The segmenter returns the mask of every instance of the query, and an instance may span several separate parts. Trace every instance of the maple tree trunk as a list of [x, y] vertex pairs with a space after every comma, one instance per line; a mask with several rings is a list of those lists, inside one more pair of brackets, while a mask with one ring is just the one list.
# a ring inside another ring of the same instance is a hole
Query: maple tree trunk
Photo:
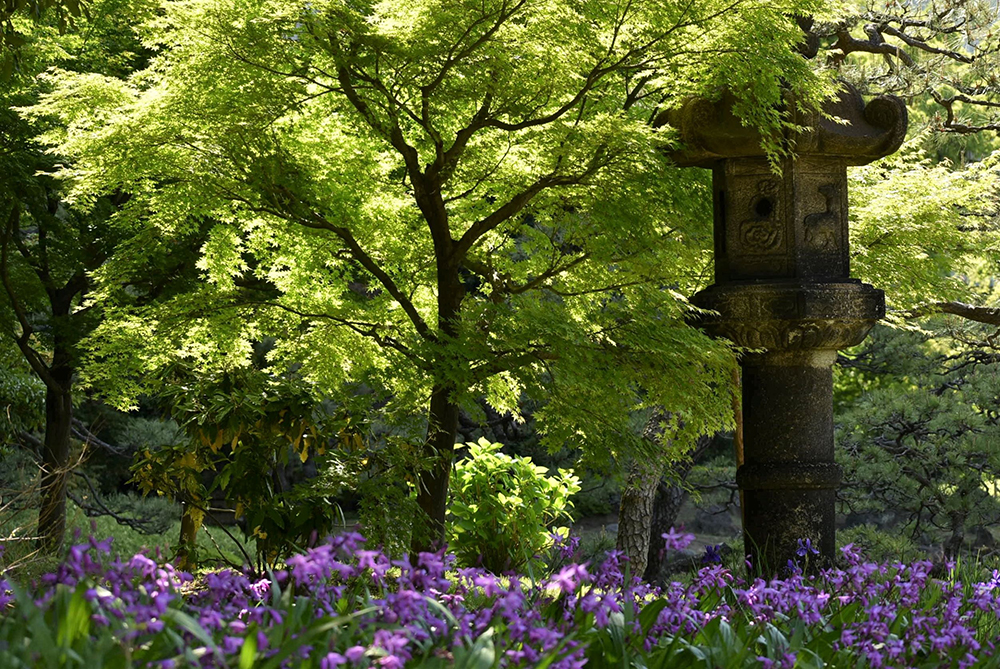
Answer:
[[415, 556], [419, 551], [435, 550], [445, 542], [445, 518], [451, 469], [459, 419], [459, 408], [450, 398], [450, 390], [442, 385], [433, 389], [431, 398], [425, 456], [429, 467], [418, 476], [417, 502], [427, 526], [415, 525], [410, 549]]
[[[38, 547], [45, 552], [58, 553], [62, 550], [66, 526], [66, 503], [73, 416], [72, 387], [74, 373], [73, 330], [70, 320], [74, 298], [82, 289], [82, 284], [71, 279], [62, 289], [47, 291], [51, 308], [52, 353], [50, 362], [44, 372], [37, 370], [46, 387], [45, 412], [45, 434], [42, 446], [41, 465], [40, 500], [38, 522]], [[31, 362], [33, 358], [39, 366], [44, 366], [25, 340], [22, 350]]]
[[[454, 387], [442, 381], [439, 376], [432, 388], [429, 406], [427, 431], [423, 454], [427, 467], [418, 475], [416, 501], [422, 515], [414, 524], [411, 540], [411, 553], [414, 558], [419, 552], [436, 550], [445, 544], [445, 519], [447, 507], [449, 482], [459, 421], [460, 409], [453, 397]], [[436, 249], [437, 261], [437, 288], [438, 326], [442, 334], [450, 338], [457, 338], [459, 317], [464, 291], [460, 278], [458, 260], [451, 256], [450, 249]], [[446, 219], [437, 223], [446, 227]]]
[[71, 391], [72, 369], [68, 367], [54, 367], [49, 371], [56, 383], [47, 386], [45, 404], [45, 433], [42, 450], [41, 496], [38, 521], [39, 547], [47, 552], [56, 553], [61, 551], [65, 534], [66, 518], [66, 488], [71, 438], [72, 412], [72, 396]]

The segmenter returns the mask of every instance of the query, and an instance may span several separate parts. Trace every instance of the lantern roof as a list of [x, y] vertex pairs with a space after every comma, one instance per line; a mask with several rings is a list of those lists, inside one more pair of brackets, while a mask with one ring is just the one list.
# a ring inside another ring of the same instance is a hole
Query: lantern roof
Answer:
[[[904, 141], [907, 125], [907, 110], [902, 100], [892, 96], [879, 96], [866, 103], [856, 88], [844, 81], [836, 96], [824, 105], [822, 111], [803, 112], [790, 99], [785, 106], [792, 111], [790, 121], [802, 130], [788, 130], [783, 141], [795, 156], [807, 155], [832, 159], [846, 165], [863, 165], [895, 152]], [[724, 160], [744, 158], [759, 158], [766, 155], [760, 133], [754, 128], [747, 126], [731, 112], [736, 98], [728, 90], [715, 100], [698, 97], [689, 98], [677, 108], [665, 112], [657, 119], [657, 124], [669, 124], [680, 132], [681, 148], [668, 154], [682, 167], [712, 167]]]

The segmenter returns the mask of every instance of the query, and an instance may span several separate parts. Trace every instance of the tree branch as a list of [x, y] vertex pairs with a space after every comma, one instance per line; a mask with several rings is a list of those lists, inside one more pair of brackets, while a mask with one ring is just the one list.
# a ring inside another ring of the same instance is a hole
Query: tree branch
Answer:
[[386, 290], [396, 301], [407, 315], [419, 334], [430, 341], [436, 341], [437, 337], [432, 332], [412, 302], [399, 288], [394, 281], [364, 249], [359, 244], [349, 229], [335, 225], [317, 213], [313, 213], [313, 220], [297, 219], [300, 224], [308, 228], [327, 230], [338, 236], [344, 243], [352, 257], [377, 279]]
[[902, 313], [905, 318], [917, 318], [944, 313], [958, 316], [970, 320], [986, 324], [1000, 326], [1000, 308], [995, 308], [976, 306], [954, 301], [944, 301], [923, 305]]
[[442, 185], [448, 180], [453, 173], [472, 136], [479, 130], [485, 127], [489, 114], [493, 98], [492, 93], [487, 92], [480, 107], [468, 126], [458, 131], [451, 147], [442, 153], [439, 152], [438, 163], [434, 167]]
[[83, 422], [76, 418], [72, 418], [71, 432], [86, 445], [92, 444], [115, 455], [122, 456], [128, 455], [123, 449], [113, 446], [95, 436]]
[[[889, 25], [883, 25], [878, 26], [878, 31], [896, 37], [908, 45], [928, 53], [938, 55], [943, 55], [953, 60], [968, 64], [975, 61], [975, 57], [960, 53], [955, 51], [937, 48], [932, 46], [921, 39], [913, 37], [898, 29]], [[907, 65], [913, 65], [910, 61]]]
[[518, 0], [509, 10], [505, 10], [506, 3], [501, 8], [492, 26], [488, 29], [471, 44], [456, 54], [455, 50], [477, 25], [483, 22], [487, 17], [478, 18], [470, 24], [449, 51], [444, 64], [435, 78], [430, 82], [421, 88], [427, 90], [428, 94], [434, 91], [442, 82], [451, 68], [460, 61], [467, 57], [490, 39], [504, 23], [517, 13], [527, 2], [527, 0]]
[[40, 454], [44, 445], [41, 439], [38, 438], [26, 431], [18, 431], [17, 438], [31, 446], [35, 450], [37, 454]]
[[324, 313], [312, 313], [299, 310], [277, 302], [270, 301], [254, 303], [273, 307], [301, 317], [308, 320], [313, 319], [327, 320], [346, 327], [363, 336], [371, 338], [382, 347], [396, 350], [422, 368], [426, 367], [423, 361], [401, 342], [393, 337], [379, 334], [378, 329], [385, 326], [378, 324], [351, 320]]
[[247, 561], [247, 566], [253, 565], [253, 561], [245, 549], [243, 543], [236, 538], [214, 515], [209, 508], [203, 507], [190, 501], [185, 501], [184, 504], [189, 505], [206, 514], [234, 543]]
[[[453, 243], [448, 224], [448, 213], [441, 194], [441, 184], [434, 167], [429, 168], [426, 174], [422, 171], [417, 150], [407, 142], [400, 125], [397, 111], [401, 110], [419, 125], [424, 125], [421, 118], [395, 98], [382, 81], [363, 72], [343, 65], [338, 68], [339, 80], [347, 98], [373, 128], [382, 128], [383, 135], [402, 158], [414, 190], [413, 195], [431, 233], [437, 255], [444, 259], [451, 255]], [[388, 127], [383, 127], [371, 112], [366, 101], [359, 95], [351, 78], [357, 76], [372, 86], [386, 101], [386, 112], [390, 123]], [[436, 138], [432, 126], [428, 124], [424, 128], [440, 148], [440, 138]]]
[[20, 205], [14, 201], [0, 245], [0, 280], [9, 299], [22, 333], [15, 338], [15, 342], [32, 369], [48, 388], [58, 393], [62, 393], [62, 387], [54, 378], [41, 356], [30, 344], [30, 339], [34, 331], [23, 305], [17, 295], [9, 275], [9, 243], [12, 236], [17, 232], [20, 215]]
[[86, 474], [79, 470], [74, 470], [74, 474], [81, 477], [85, 480], [93, 499], [97, 506], [92, 506], [87, 504], [71, 492], [67, 490], [67, 496], [83, 510], [88, 517], [101, 516], [110, 516], [118, 523], [129, 527], [143, 534], [153, 534], [157, 531], [149, 526], [149, 521], [122, 516], [114, 512], [104, 503], [92, 482]]
[[595, 157], [585, 171], [579, 174], [559, 176], [554, 173], [538, 178], [535, 182], [520, 193], [513, 197], [486, 217], [475, 222], [466, 231], [454, 246], [453, 257], [459, 262], [463, 262], [468, 253], [480, 238], [521, 211], [534, 197], [547, 188], [568, 185], [580, 184], [600, 168], [601, 164]]
[[481, 382], [498, 373], [509, 371], [537, 362], [559, 360], [558, 354], [544, 349], [536, 349], [516, 354], [504, 354], [497, 356], [492, 360], [470, 370], [474, 383]]
[[985, 107], [1000, 108], [1000, 103], [988, 100], [979, 100], [964, 94], [958, 94], [946, 98], [935, 91], [931, 91], [931, 95], [935, 102], [944, 108], [947, 116], [941, 126], [941, 130], [961, 134], [969, 134], [987, 130], [1000, 130], [1000, 124], [969, 125], [957, 121], [953, 103], [958, 102]]
[[870, 35], [868, 40], [863, 40], [853, 37], [848, 30], [844, 29], [837, 32], [838, 41], [834, 45], [835, 53], [831, 55], [829, 61], [832, 66], [839, 66], [851, 52], [861, 52], [894, 56], [909, 66], [913, 66], [914, 62], [908, 53], [900, 47], [881, 41], [881, 35], [876, 36]]

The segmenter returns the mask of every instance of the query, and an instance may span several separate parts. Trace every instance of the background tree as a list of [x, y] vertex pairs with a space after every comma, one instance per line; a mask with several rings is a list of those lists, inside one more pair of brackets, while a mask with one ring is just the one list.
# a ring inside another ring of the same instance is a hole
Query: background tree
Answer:
[[[196, 328], [171, 330], [168, 311], [123, 311], [92, 340], [106, 360], [100, 380], [128, 379], [178, 354], [221, 367], [246, 364], [248, 341], [267, 333], [279, 336], [272, 361], [297, 365], [330, 395], [356, 394], [357, 384], [383, 391], [381, 411], [418, 440], [426, 468], [417, 476], [417, 502], [430, 521], [430, 535], [415, 536], [415, 548], [441, 538], [459, 409], [482, 393], [500, 411], [514, 411], [521, 391], [551, 398], [538, 418], [551, 444], [576, 441], [614, 456], [643, 446], [629, 419], [636, 406], [665, 406], [680, 416], [669, 439], [677, 453], [729, 421], [730, 352], [684, 324], [688, 295], [702, 280], [705, 255], [687, 242], [707, 231], [686, 212], [708, 199], [703, 180], [669, 169], [660, 150], [670, 136], [649, 122], [685, 94], [714, 95], [722, 82], [741, 94], [736, 112], [770, 136], [784, 126], [776, 107], [786, 87], [799, 91], [805, 104], [815, 104], [826, 90], [806, 62], [790, 50], [801, 36], [790, 15], [820, 9], [812, 2], [576, 2], [519, 0], [365, 3], [207, 0], [166, 6], [164, 16], [151, 24], [160, 53], [149, 69], [126, 79], [60, 72], [55, 89], [31, 114], [57, 116], [64, 126], [46, 136], [73, 164], [62, 175], [72, 179], [76, 203], [121, 190], [132, 196], [122, 218], [178, 234], [203, 219], [216, 222], [200, 263], [207, 280], [198, 297], [214, 304]], [[238, 284], [249, 276], [274, 286], [274, 300], [246, 299]], [[136, 388], [120, 384], [112, 389], [125, 405]], [[190, 295], [173, 306], [189, 308]]]
[[0, 5], [0, 82], [9, 83], [21, 66], [21, 50], [31, 39], [32, 28], [29, 22], [47, 22], [57, 25], [61, 31], [74, 24], [76, 20], [88, 15], [88, 4], [79, 0], [5, 0]]
[[[881, 163], [853, 170], [852, 199], [854, 266], [859, 275], [886, 289], [890, 323], [899, 333], [878, 329], [870, 341], [840, 357], [838, 435], [846, 482], [840, 497], [855, 519], [877, 518], [876, 506], [891, 512], [892, 525], [917, 545], [938, 547], [948, 558], [983, 541], [991, 545], [985, 528], [996, 520], [998, 508], [994, 497], [998, 458], [994, 416], [998, 401], [989, 330], [975, 321], [988, 321], [997, 297], [990, 288], [997, 271], [997, 155], [961, 166], [939, 158], [927, 131], [914, 137], [899, 154]], [[964, 326], [934, 315], [944, 311], [968, 320]]]
[[911, 139], [903, 150], [882, 162], [852, 170], [852, 263], [856, 275], [886, 290], [891, 320], [897, 324], [943, 311], [989, 322], [989, 310], [976, 310], [961, 302], [978, 295], [975, 285], [967, 280], [968, 270], [982, 262], [996, 263], [996, 158], [996, 115], [1000, 107], [996, 69], [1000, 61], [1000, 31], [996, 30], [1000, 16], [994, 3], [945, 0], [926, 3], [894, 0], [886, 3], [864, 2], [846, 3], [844, 13], [835, 21], [815, 21], [810, 34], [821, 58], [864, 92], [897, 94], [907, 100], [911, 115]]
[[843, 4], [844, 12], [835, 21], [817, 21], [812, 28], [813, 42], [829, 65], [837, 69], [841, 75], [867, 91], [901, 95], [911, 100], [918, 119], [929, 121], [935, 130], [952, 135], [971, 135], [1000, 129], [997, 113], [1000, 108], [1000, 84], [995, 73], [1000, 47], [1000, 36], [995, 30], [998, 15], [995, 3], [978, 0], [935, 0], [931, 2], [896, 0], [882, 2], [865, 1]]
[[[953, 559], [962, 551], [996, 547], [988, 528], [1000, 520], [1000, 460], [997, 405], [1000, 398], [995, 354], [985, 354], [972, 338], [969, 345], [958, 344], [949, 328], [939, 321], [935, 332], [921, 333], [880, 329], [872, 342], [844, 361], [839, 387], [842, 399], [861, 388], [865, 390], [840, 413], [838, 435], [847, 482], [838, 495], [852, 522], [867, 522], [905, 534], [912, 544]], [[961, 328], [967, 335], [983, 328], [966, 325]]]
[[[54, 63], [83, 72], [100, 72], [108, 76], [125, 76], [144, 64], [150, 52], [142, 46], [131, 22], [151, 15], [152, 3], [110, 0], [93, 4], [91, 16], [64, 34], [41, 23], [25, 24], [25, 42], [19, 47], [20, 69], [2, 90], [2, 119], [0, 123], [0, 209], [3, 213], [0, 240], [0, 331], [18, 350], [33, 373], [45, 386], [44, 438], [38, 448], [42, 470], [38, 533], [47, 549], [56, 549], [61, 545], [65, 523], [66, 477], [74, 429], [74, 385], [79, 368], [79, 342], [100, 321], [100, 311], [87, 302], [93, 284], [92, 275], [119, 249], [127, 250], [128, 242], [145, 247], [146, 258], [164, 248], [147, 233], [142, 241], [131, 238], [134, 230], [108, 225], [109, 218], [129, 197], [119, 192], [93, 200], [86, 209], [70, 207], [62, 198], [61, 184], [50, 175], [59, 166], [56, 157], [46, 153], [32, 138], [47, 126], [44, 120], [30, 121], [19, 115], [16, 108], [32, 104], [49, 88], [43, 77], [37, 76]], [[141, 282], [131, 286], [136, 295], [145, 294], [149, 284], [176, 271], [179, 254], [173, 262], [162, 259], [148, 268]], [[174, 238], [173, 251], [182, 249]]]

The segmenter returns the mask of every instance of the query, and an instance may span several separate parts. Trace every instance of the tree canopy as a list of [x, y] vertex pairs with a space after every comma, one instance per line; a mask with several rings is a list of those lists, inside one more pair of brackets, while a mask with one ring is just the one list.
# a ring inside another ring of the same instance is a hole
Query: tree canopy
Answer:
[[521, 392], [545, 392], [550, 398], [540, 422], [552, 443], [575, 441], [613, 455], [643, 445], [629, 422], [633, 408], [665, 405], [676, 417], [677, 449], [729, 422], [732, 353], [685, 324], [687, 294], [704, 283], [707, 190], [702, 176], [670, 169], [662, 150], [672, 142], [669, 130], [652, 127], [656, 114], [689, 94], [718, 95], [724, 84], [738, 93], [737, 114], [762, 129], [773, 152], [786, 125], [779, 104], [789, 86], [805, 105], [816, 105], [831, 86], [792, 50], [802, 36], [792, 16], [822, 10], [817, 2], [515, 0], [297, 3], [284, 0], [198, 0], [169, 3], [147, 27], [148, 45], [159, 52], [147, 69], [125, 78], [57, 71], [50, 75], [53, 91], [27, 114], [61, 121], [44, 139], [71, 162], [59, 175], [71, 181], [71, 200], [84, 207], [101, 194], [124, 192], [131, 197], [115, 225], [151, 228], [167, 238], [208, 222], [212, 227], [199, 264], [206, 281], [197, 291], [142, 311], [122, 285], [143, 266], [136, 256], [101, 268], [102, 294], [114, 315], [92, 340], [104, 363], [94, 377], [125, 407], [134, 399], [141, 374], [179, 356], [222, 367], [246, 364], [253, 339], [277, 337], [272, 363], [298, 366], [326, 394], [346, 400], [367, 393], [396, 424], [425, 434], [428, 469], [419, 482], [422, 509], [440, 522], [459, 408], [481, 393], [498, 409], [514, 411]]
[[[123, 0], [94, 2], [84, 35], [79, 29], [62, 34], [46, 22], [21, 21], [25, 40], [18, 49], [19, 70], [6, 79], [0, 93], [3, 104], [0, 122], [0, 212], [0, 338], [19, 353], [28, 369], [45, 386], [44, 438], [36, 444], [43, 471], [40, 534], [54, 548], [62, 540], [66, 474], [73, 430], [73, 384], [79, 369], [79, 342], [100, 319], [99, 310], [83, 304], [93, 284], [92, 272], [105, 262], [131, 232], [104, 225], [111, 213], [128, 196], [122, 193], [95, 198], [87, 209], [69, 207], [61, 198], [61, 184], [52, 176], [59, 158], [48, 154], [33, 138], [49, 121], [34, 122], [19, 116], [15, 109], [36, 102], [47, 84], [37, 76], [55, 64], [80, 72], [99, 72], [108, 76], [124, 76], [144, 64], [146, 54], [131, 28], [130, 21], [151, 15], [151, 5]], [[24, 424], [15, 436], [25, 438]], [[147, 281], [159, 273], [147, 271]]]

